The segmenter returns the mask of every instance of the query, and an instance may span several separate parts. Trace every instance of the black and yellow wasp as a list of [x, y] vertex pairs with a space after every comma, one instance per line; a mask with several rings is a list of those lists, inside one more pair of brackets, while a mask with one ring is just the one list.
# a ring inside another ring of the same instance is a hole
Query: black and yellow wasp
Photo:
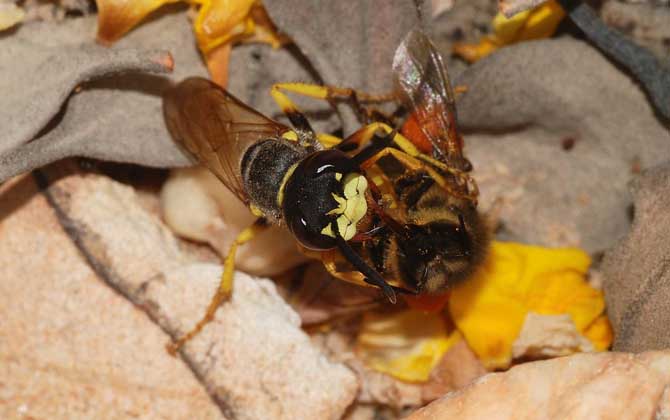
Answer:
[[176, 348], [195, 335], [213, 316], [218, 306], [232, 291], [235, 249], [270, 224], [282, 224], [288, 228], [306, 253], [320, 259], [333, 275], [344, 280], [380, 288], [389, 301], [395, 303], [397, 293], [428, 295], [442, 293], [456, 282], [466, 278], [483, 258], [486, 241], [484, 224], [476, 210], [478, 190], [469, 173], [472, 165], [463, 157], [461, 138], [457, 131], [454, 95], [442, 59], [423, 31], [416, 30], [409, 33], [396, 52], [393, 65], [401, 100], [410, 113], [409, 118], [418, 129], [409, 139], [386, 123], [374, 121], [342, 140], [331, 135], [315, 133], [308, 121], [287, 96], [287, 92], [328, 100], [353, 100], [357, 104], [384, 99], [347, 89], [296, 83], [275, 84], [270, 93], [291, 122], [291, 128], [262, 115], [210, 81], [200, 78], [185, 79], [164, 96], [164, 116], [172, 137], [207, 167], [259, 217], [253, 225], [241, 232], [226, 257], [220, 286], [204, 317], [194, 329], [175, 343]]

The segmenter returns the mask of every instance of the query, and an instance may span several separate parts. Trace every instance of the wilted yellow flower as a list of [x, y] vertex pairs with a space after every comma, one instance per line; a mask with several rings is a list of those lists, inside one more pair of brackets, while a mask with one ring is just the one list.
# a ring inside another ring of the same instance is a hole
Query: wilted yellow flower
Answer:
[[604, 351], [608, 349], [612, 343], [613, 339], [613, 332], [609, 320], [606, 315], [601, 315], [587, 327], [584, 329], [583, 334], [594, 346], [597, 351]]
[[181, 0], [97, 0], [98, 14], [98, 29], [97, 38], [99, 42], [106, 44], [110, 44], [116, 41], [138, 24], [149, 14], [165, 4], [175, 3]]
[[553, 35], [561, 21], [565, 16], [565, 12], [555, 0], [551, 0], [535, 8], [519, 13], [510, 18], [506, 18], [502, 13], [498, 13], [493, 19], [493, 34], [481, 38], [478, 44], [468, 44], [460, 43], [455, 45], [453, 49], [455, 53], [469, 62], [474, 62], [488, 55], [497, 49], [507, 45], [528, 40], [545, 38]]
[[591, 287], [586, 280], [586, 274], [591, 262], [589, 256], [581, 250], [571, 248], [555, 249], [511, 243], [493, 242], [489, 256], [483, 267], [468, 281], [453, 289], [449, 304], [449, 311], [454, 322], [470, 346], [487, 368], [504, 368], [510, 365], [512, 357], [512, 345], [517, 338], [529, 311], [544, 315], [569, 314], [578, 331], [592, 342], [597, 350], [605, 350], [611, 342], [611, 331], [607, 319], [602, 316], [605, 305], [603, 293]]
[[376, 313], [365, 316], [357, 341], [357, 352], [369, 367], [402, 380], [413, 382], [427, 382], [432, 370], [453, 344], [464, 339], [487, 369], [508, 368], [512, 360], [512, 349], [529, 314], [550, 315], [568, 315], [578, 333], [591, 342], [597, 351], [606, 350], [612, 343], [612, 331], [607, 317], [603, 315], [605, 304], [603, 294], [589, 285], [585, 278], [592, 259], [584, 252], [574, 248], [555, 249], [514, 243], [494, 242], [483, 266], [472, 278], [453, 289], [449, 301], [449, 313], [456, 329], [450, 328], [444, 314], [411, 309], [396, 313]]
[[237, 42], [266, 42], [277, 48], [285, 39], [279, 35], [259, 0], [97, 0], [99, 12], [98, 17], [98, 41], [108, 44], [117, 40], [143, 20], [149, 14], [165, 4], [180, 2], [185, 2], [199, 8], [194, 23], [194, 30], [199, 48], [204, 55], [213, 80], [222, 85], [226, 85], [228, 63], [231, 44]]
[[225, 43], [244, 40], [249, 40], [267, 42], [276, 47], [280, 45], [280, 39], [260, 2], [256, 0], [190, 0], [190, 2], [200, 5], [199, 13], [194, 23], [194, 29], [200, 49], [205, 53]]

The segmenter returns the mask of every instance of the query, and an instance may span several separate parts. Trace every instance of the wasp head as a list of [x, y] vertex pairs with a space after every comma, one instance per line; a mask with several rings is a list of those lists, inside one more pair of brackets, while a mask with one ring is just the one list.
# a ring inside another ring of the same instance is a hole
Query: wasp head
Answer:
[[336, 247], [336, 236], [340, 237], [346, 241], [350, 240], [356, 233], [357, 223], [367, 214], [367, 204], [365, 196], [368, 184], [366, 178], [360, 173], [356, 164], [341, 151], [331, 149], [312, 153], [296, 165], [292, 172], [288, 174], [281, 198], [283, 217], [289, 229], [302, 245], [309, 249], [318, 250], [328, 250]]

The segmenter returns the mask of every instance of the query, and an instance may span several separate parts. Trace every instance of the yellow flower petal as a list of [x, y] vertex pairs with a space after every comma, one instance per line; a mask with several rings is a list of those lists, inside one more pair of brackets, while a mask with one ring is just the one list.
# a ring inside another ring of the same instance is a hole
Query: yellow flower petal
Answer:
[[409, 382], [428, 382], [432, 370], [440, 361], [449, 348], [462, 338], [457, 331], [448, 336], [446, 322], [442, 315], [434, 313], [426, 313], [414, 310], [406, 310], [395, 314], [383, 313], [370, 313], [365, 316], [357, 340], [357, 352], [364, 362], [371, 368]]
[[198, 7], [198, 13], [194, 23], [194, 30], [198, 45], [203, 54], [213, 80], [222, 86], [226, 87], [228, 76], [228, 67], [231, 44], [237, 42], [266, 42], [277, 48], [288, 40], [279, 34], [259, 0], [97, 0], [99, 12], [98, 21], [98, 42], [109, 44], [117, 40], [139, 23], [149, 14], [165, 4], [182, 1]]
[[107, 44], [111, 43], [119, 39], [126, 33], [138, 24], [149, 14], [163, 5], [176, 2], [180, 0], [96, 0], [98, 11], [98, 30], [97, 37], [98, 41]]
[[604, 311], [604, 298], [601, 292], [590, 287], [585, 279], [591, 258], [580, 249], [552, 249], [513, 243], [493, 242], [491, 252], [482, 268], [468, 281], [456, 287], [452, 292], [449, 309], [454, 322], [470, 346], [487, 368], [507, 368], [512, 361], [512, 345], [519, 335], [525, 319], [529, 312], [547, 315], [569, 314], [578, 330], [582, 334]]
[[194, 30], [199, 48], [203, 53], [213, 80], [224, 88], [227, 84], [230, 50], [233, 43], [242, 42], [263, 42], [268, 43], [277, 48], [287, 41], [280, 35], [261, 4], [259, 0], [190, 0], [191, 3], [200, 5], [199, 13], [194, 23]]
[[547, 38], [553, 35], [560, 23], [566, 15], [564, 11], [556, 1], [552, 0], [545, 3], [537, 8], [532, 10], [523, 28], [518, 34], [516, 42], [528, 40]]
[[483, 36], [478, 44], [455, 43], [453, 47], [453, 52], [468, 62], [475, 62], [491, 53], [500, 47], [495, 38], [488, 36]]
[[208, 70], [211, 76], [212, 81], [223, 87], [227, 87], [228, 77], [228, 71], [230, 56], [232, 48], [232, 44], [224, 44], [205, 54], [206, 62]]
[[606, 351], [611, 346], [613, 339], [613, 333], [611, 325], [607, 317], [603, 315], [599, 317], [582, 332], [584, 336], [591, 341], [597, 351]]
[[565, 12], [555, 0], [551, 0], [533, 9], [519, 13], [510, 18], [506, 18], [501, 12], [494, 17], [492, 24], [494, 34], [482, 37], [478, 44], [467, 44], [459, 43], [454, 46], [453, 52], [469, 62], [477, 61], [501, 47], [523, 41], [550, 37], [556, 30], [561, 21], [565, 16]]
[[25, 15], [25, 11], [12, 2], [7, 4], [0, 4], [0, 31], [10, 28], [19, 23], [23, 21]]
[[200, 5], [200, 9], [194, 25], [195, 32], [198, 44], [202, 51], [206, 53], [218, 46], [232, 40], [236, 37], [250, 36], [254, 31], [254, 22], [250, 15], [251, 10], [257, 0], [194, 0], [193, 2]]

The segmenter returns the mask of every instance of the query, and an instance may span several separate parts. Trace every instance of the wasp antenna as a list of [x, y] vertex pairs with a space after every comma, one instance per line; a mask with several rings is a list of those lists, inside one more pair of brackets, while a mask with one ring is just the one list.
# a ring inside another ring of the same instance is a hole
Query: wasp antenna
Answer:
[[397, 303], [397, 298], [394, 288], [385, 281], [381, 275], [367, 264], [351, 247], [341, 236], [337, 230], [337, 227], [333, 222], [332, 229], [335, 233], [337, 245], [345, 258], [359, 271], [365, 276], [365, 281], [370, 284], [379, 287], [382, 291], [387, 299], [393, 304]]

